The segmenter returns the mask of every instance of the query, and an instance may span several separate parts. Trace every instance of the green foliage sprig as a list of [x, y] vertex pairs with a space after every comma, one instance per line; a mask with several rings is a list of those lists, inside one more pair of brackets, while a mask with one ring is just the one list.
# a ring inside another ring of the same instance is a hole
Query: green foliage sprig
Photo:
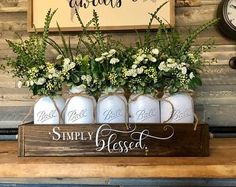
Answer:
[[[116, 41], [112, 40], [111, 37], [106, 35], [101, 31], [99, 21], [99, 17], [96, 11], [94, 9], [93, 14], [93, 18], [84, 27], [81, 17], [77, 11], [77, 16], [83, 30], [83, 34], [80, 39], [86, 48], [85, 53], [91, 57], [91, 70], [92, 76], [97, 85], [97, 92], [99, 93], [103, 92], [107, 90], [119, 89], [124, 87], [125, 83], [124, 77], [122, 75], [123, 68], [126, 62], [126, 57], [124, 52], [124, 48], [122, 44]], [[91, 29], [91, 25], [93, 25], [93, 33], [89, 32], [89, 29]]]
[[218, 19], [213, 19], [199, 27], [193, 31], [188, 35], [186, 37], [182, 37], [178, 31], [174, 28], [167, 28], [163, 22], [159, 18], [154, 15], [156, 20], [160, 23], [160, 28], [156, 35], [155, 45], [160, 49], [160, 58], [161, 62], [158, 67], [159, 71], [159, 79], [162, 80], [162, 86], [164, 91], [172, 94], [178, 92], [195, 90], [198, 87], [202, 85], [202, 82], [200, 73], [205, 64], [205, 61], [202, 57], [202, 53], [207, 51], [211, 49], [213, 45], [212, 39], [209, 39], [198, 46], [199, 47], [195, 46], [195, 41], [198, 36], [201, 33], [218, 22]]
[[48, 38], [49, 29], [52, 18], [56, 12], [56, 11], [57, 10], [53, 11], [50, 9], [47, 13], [45, 20], [44, 31], [42, 35], [39, 34], [35, 31], [27, 40], [23, 40], [21, 36], [18, 35], [20, 41], [14, 41], [6, 40], [9, 46], [16, 55], [16, 58], [8, 58], [7, 61], [7, 66], [11, 67], [13, 75], [17, 77], [23, 78], [26, 71], [30, 68], [44, 64], [46, 59], [47, 42]]
[[29, 38], [25, 40], [19, 35], [19, 41], [14, 41], [6, 40], [9, 46], [16, 55], [16, 58], [7, 58], [7, 66], [11, 68], [11, 73], [13, 73], [13, 76], [20, 78], [20, 84], [18, 85], [23, 85], [27, 87], [32, 91], [34, 95], [55, 95], [61, 91], [63, 82], [65, 80], [69, 70], [75, 66], [65, 61], [61, 65], [53, 62], [47, 62], [46, 56], [48, 41], [49, 43], [49, 30], [52, 19], [57, 10], [52, 11], [51, 8], [47, 13], [45, 19], [44, 26], [44, 30], [42, 34], [39, 34], [36, 30]]
[[[217, 18], [210, 21], [193, 31], [186, 37], [182, 37], [176, 29], [165, 23], [156, 15], [164, 5], [165, 6], [167, 2], [165, 2], [152, 13], [150, 13], [151, 17], [143, 39], [140, 38], [135, 47], [127, 50], [126, 54], [128, 54], [127, 58], [129, 59], [124, 74], [126, 78], [126, 85], [132, 93], [143, 94], [149, 94], [156, 95], [160, 92], [167, 92], [171, 94], [178, 92], [187, 92], [191, 90], [195, 90], [197, 87], [202, 85], [202, 82], [200, 72], [204, 65], [204, 60], [202, 57], [202, 53], [208, 50], [210, 50], [213, 44], [212, 40], [208, 40], [197, 47], [194, 46], [195, 39], [204, 31], [218, 22]], [[156, 32], [156, 36], [152, 37], [151, 32], [152, 25], [155, 21], [159, 22], [159, 27]]]

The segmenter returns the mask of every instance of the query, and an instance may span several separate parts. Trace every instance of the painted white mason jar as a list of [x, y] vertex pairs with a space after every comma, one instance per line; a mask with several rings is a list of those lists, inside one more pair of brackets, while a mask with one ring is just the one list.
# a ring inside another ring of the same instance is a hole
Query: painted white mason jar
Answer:
[[62, 123], [62, 118], [61, 113], [65, 105], [65, 103], [64, 99], [60, 96], [55, 96], [51, 97], [47, 96], [42, 96], [37, 102], [34, 106], [34, 124], [58, 124]]
[[[194, 106], [192, 97], [189, 94], [185, 93], [179, 93], [166, 97], [164, 95], [165, 100], [162, 100], [161, 103], [161, 122], [164, 123], [164, 122], [171, 123], [194, 123]], [[172, 103], [172, 107], [171, 105]], [[172, 114], [172, 118], [171, 116]]]
[[114, 123], [126, 123], [128, 120], [127, 101], [123, 93], [125, 92], [123, 90], [119, 90], [119, 91], [114, 92], [110, 92], [113, 94], [108, 94], [108, 95], [103, 93], [98, 100], [97, 107], [97, 123], [109, 123], [107, 124]]
[[160, 105], [159, 101], [150, 95], [137, 95], [133, 94], [135, 95], [131, 95], [129, 101], [129, 122], [132, 123], [160, 123]]
[[66, 101], [66, 107], [63, 112], [65, 117], [65, 124], [94, 124], [95, 122], [95, 118], [96, 102], [95, 98], [91, 96], [87, 95], [85, 89], [79, 86], [77, 87], [73, 87], [70, 89], [70, 93], [76, 95]]

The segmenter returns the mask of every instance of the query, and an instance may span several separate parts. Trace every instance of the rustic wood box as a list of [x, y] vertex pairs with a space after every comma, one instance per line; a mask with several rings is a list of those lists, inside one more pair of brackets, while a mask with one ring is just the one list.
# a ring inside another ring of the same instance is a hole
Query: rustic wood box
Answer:
[[209, 132], [208, 125], [204, 124], [199, 124], [195, 132], [193, 124], [126, 124], [105, 124], [69, 125], [33, 125], [32, 123], [19, 126], [18, 149], [18, 153], [20, 157], [45, 156], [145, 156], [209, 156]]

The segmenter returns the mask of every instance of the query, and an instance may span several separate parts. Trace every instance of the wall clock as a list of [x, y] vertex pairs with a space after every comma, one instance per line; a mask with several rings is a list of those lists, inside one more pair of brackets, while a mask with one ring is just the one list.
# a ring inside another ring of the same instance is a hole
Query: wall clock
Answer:
[[231, 38], [236, 39], [236, 0], [222, 0], [218, 8], [218, 17], [220, 18], [219, 25], [220, 30], [227, 36]]

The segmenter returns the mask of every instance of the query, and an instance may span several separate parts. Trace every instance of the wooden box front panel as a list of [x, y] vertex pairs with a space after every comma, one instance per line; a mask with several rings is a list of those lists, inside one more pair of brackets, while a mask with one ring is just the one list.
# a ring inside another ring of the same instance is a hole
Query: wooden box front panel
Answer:
[[99, 156], [209, 156], [209, 136], [208, 125], [204, 124], [199, 124], [196, 131], [193, 130], [194, 128], [193, 124], [130, 124], [127, 126], [123, 124], [106, 124], [94, 125], [90, 124], [86, 125], [39, 125], [28, 124], [19, 126], [19, 156]]

